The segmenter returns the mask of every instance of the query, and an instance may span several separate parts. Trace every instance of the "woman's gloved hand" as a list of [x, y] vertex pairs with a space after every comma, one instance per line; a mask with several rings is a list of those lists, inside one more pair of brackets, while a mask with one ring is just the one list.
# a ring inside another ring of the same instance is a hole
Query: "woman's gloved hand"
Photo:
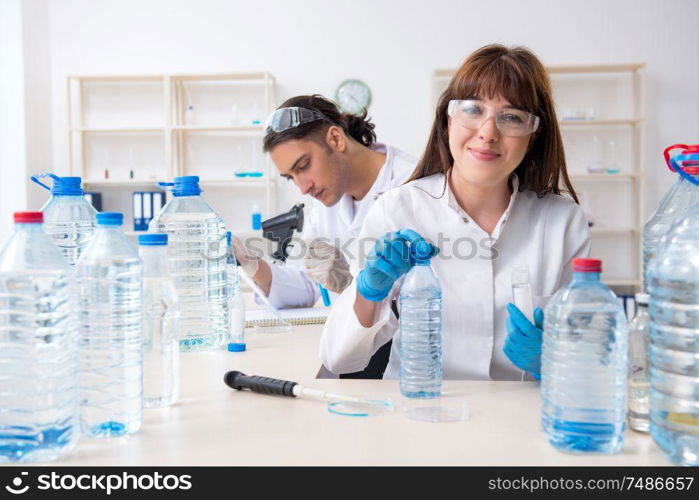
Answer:
[[387, 297], [395, 281], [410, 270], [414, 265], [414, 260], [410, 255], [410, 246], [418, 246], [423, 250], [427, 249], [432, 256], [438, 254], [438, 248], [426, 242], [423, 237], [411, 229], [403, 229], [390, 233], [377, 241], [366, 259], [364, 268], [357, 276], [357, 290], [365, 299], [375, 302], [379, 302]]
[[348, 263], [340, 249], [320, 239], [314, 239], [308, 243], [308, 249], [304, 258], [304, 263], [308, 276], [313, 280], [319, 283], [326, 289], [336, 293], [341, 293], [351, 282], [353, 278], [350, 272]]
[[504, 344], [503, 351], [513, 364], [524, 371], [531, 373], [536, 380], [540, 380], [543, 325], [543, 311], [537, 307], [533, 313], [535, 324], [532, 324], [514, 304], [508, 303], [506, 307], [508, 314], [506, 325], [508, 335]]

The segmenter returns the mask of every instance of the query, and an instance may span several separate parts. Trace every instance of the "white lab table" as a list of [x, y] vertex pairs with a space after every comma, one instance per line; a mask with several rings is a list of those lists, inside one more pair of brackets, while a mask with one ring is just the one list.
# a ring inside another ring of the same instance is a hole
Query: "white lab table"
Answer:
[[224, 372], [235, 369], [251, 375], [260, 375], [296, 381], [306, 386], [344, 394], [352, 394], [375, 398], [390, 397], [399, 407], [402, 401], [397, 381], [315, 379], [320, 364], [317, 353], [321, 326], [304, 326], [283, 334], [253, 334], [247, 329], [248, 352], [230, 353], [223, 350], [206, 353], [182, 353], [181, 358], [181, 398], [172, 408], [146, 411], [143, 428], [136, 435], [109, 440], [82, 439], [73, 451], [50, 465], [133, 465], [156, 466], [195, 465], [513, 465], [517, 466], [548, 465], [554, 466], [671, 465], [648, 435], [627, 431], [622, 453], [615, 455], [577, 455], [558, 452], [546, 442], [540, 429], [540, 401], [538, 384], [525, 382], [445, 381], [444, 398], [464, 398], [470, 407], [470, 419], [462, 422], [434, 424], [409, 420], [400, 410], [378, 417], [345, 417], [330, 413], [323, 402], [263, 395], [230, 389], [223, 382]]

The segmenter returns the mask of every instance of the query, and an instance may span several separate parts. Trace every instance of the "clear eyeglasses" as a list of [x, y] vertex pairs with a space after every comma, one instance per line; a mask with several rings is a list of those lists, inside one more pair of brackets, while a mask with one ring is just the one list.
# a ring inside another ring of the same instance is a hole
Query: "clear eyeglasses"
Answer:
[[479, 130], [485, 122], [493, 116], [497, 128], [504, 136], [523, 136], [531, 134], [537, 130], [540, 121], [539, 117], [520, 109], [510, 107], [498, 110], [494, 110], [478, 100], [450, 100], [448, 108], [448, 115], [461, 125], [472, 130]]

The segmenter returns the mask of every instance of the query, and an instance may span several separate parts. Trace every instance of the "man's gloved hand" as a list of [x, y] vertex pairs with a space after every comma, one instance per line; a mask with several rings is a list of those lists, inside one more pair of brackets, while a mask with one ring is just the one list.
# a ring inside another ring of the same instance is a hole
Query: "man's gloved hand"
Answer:
[[308, 249], [304, 258], [304, 263], [308, 276], [313, 280], [319, 283], [325, 288], [336, 293], [341, 293], [351, 282], [353, 278], [349, 270], [349, 266], [341, 250], [338, 248], [320, 239], [314, 239], [308, 245]]
[[418, 233], [410, 229], [403, 229], [390, 233], [377, 241], [366, 259], [364, 269], [357, 275], [357, 290], [365, 299], [375, 302], [379, 302], [387, 297], [395, 281], [410, 270], [414, 266], [414, 261], [410, 255], [410, 246], [417, 246], [423, 249], [427, 248], [432, 257], [438, 253], [438, 249], [424, 240]]
[[248, 276], [252, 277], [256, 274], [259, 267], [259, 258], [248, 251], [243, 243], [239, 238], [232, 236], [231, 240], [231, 244], [236, 260]]
[[513, 364], [524, 371], [531, 373], [536, 380], [540, 380], [543, 325], [543, 311], [537, 307], [533, 313], [535, 324], [532, 324], [514, 304], [508, 303], [506, 307], [509, 314], [506, 323], [506, 327], [508, 334], [504, 344], [503, 351]]

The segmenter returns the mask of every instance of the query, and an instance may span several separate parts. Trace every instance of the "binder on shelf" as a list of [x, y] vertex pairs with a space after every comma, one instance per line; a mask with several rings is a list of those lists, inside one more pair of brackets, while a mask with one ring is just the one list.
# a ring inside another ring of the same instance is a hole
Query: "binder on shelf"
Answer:
[[144, 192], [132, 192], [133, 208], [133, 225], [134, 231], [143, 231], [147, 230], [147, 225], [144, 224], [144, 217], [143, 219], [144, 211], [143, 206], [144, 196]]
[[95, 210], [99, 212], [103, 211], [102, 206], [102, 194], [98, 192], [84, 192], [84, 198], [92, 205]]

